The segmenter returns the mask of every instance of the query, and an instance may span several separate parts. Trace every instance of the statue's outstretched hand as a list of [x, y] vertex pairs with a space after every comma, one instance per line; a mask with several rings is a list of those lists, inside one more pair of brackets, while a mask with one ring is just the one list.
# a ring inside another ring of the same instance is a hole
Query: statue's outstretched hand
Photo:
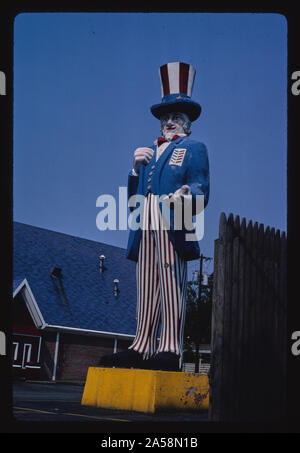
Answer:
[[[183, 202], [187, 203], [191, 202], [191, 190], [189, 186], [187, 185], [183, 185], [173, 193], [169, 193], [168, 196], [165, 197], [163, 201], [167, 201], [177, 203], [183, 203]], [[171, 207], [172, 209], [172, 204]]]

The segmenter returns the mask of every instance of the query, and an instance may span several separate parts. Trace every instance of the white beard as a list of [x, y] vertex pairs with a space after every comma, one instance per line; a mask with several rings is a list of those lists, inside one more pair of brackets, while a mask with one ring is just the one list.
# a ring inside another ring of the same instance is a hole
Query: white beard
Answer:
[[174, 132], [170, 131], [171, 132], [167, 132], [164, 134], [164, 138], [165, 137], [167, 141], [171, 141], [173, 137], [175, 134]]

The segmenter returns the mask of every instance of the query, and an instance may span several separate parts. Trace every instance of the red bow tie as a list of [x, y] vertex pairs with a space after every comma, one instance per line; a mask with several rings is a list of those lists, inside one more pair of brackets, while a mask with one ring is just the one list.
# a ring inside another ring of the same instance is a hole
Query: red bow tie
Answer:
[[[158, 137], [157, 142], [158, 147], [163, 143], [167, 141], [169, 141], [164, 137]], [[175, 134], [172, 138], [171, 142], [172, 141], [173, 141], [181, 137]]]

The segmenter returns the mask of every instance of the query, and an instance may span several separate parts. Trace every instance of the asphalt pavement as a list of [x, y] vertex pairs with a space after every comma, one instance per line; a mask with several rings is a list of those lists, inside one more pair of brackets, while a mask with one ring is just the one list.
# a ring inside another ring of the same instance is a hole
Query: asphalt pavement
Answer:
[[75, 422], [92, 423], [111, 422], [125, 425], [129, 428], [130, 423], [135, 422], [204, 422], [208, 420], [208, 415], [207, 411], [189, 411], [175, 411], [163, 412], [152, 414], [129, 411], [113, 410], [83, 406], [82, 407], [81, 402], [84, 386], [67, 383], [41, 383], [21, 381], [16, 381], [13, 386], [13, 416], [16, 421], [23, 422]]

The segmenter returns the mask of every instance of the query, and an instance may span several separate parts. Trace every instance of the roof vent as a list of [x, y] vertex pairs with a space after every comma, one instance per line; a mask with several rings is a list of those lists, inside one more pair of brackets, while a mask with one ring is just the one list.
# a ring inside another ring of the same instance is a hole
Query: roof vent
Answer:
[[114, 296], [117, 297], [120, 291], [118, 286], [119, 282], [119, 280], [118, 279], [114, 279]]
[[106, 256], [102, 255], [100, 257], [100, 272], [103, 272], [104, 268], [105, 270], [104, 263], [105, 257]]
[[62, 269], [58, 267], [54, 267], [51, 272], [51, 277], [57, 277], [55, 278], [61, 279], [62, 277]]

